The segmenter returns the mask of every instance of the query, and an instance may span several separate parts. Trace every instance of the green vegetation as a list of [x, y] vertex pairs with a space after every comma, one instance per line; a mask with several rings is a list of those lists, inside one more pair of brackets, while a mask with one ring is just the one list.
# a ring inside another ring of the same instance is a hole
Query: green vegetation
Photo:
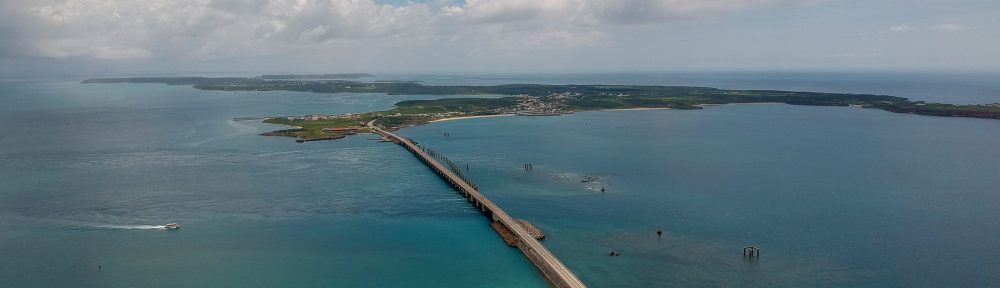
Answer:
[[393, 113], [399, 112], [405, 114], [424, 113], [462, 112], [468, 114], [476, 114], [488, 110], [492, 110], [517, 105], [515, 97], [504, 97], [502, 98], [450, 98], [434, 100], [409, 100], [396, 103], [397, 108], [389, 111]]
[[295, 137], [305, 139], [314, 139], [332, 136], [334, 133], [322, 131], [325, 128], [341, 128], [358, 127], [358, 131], [365, 131], [362, 124], [364, 120], [370, 120], [375, 118], [353, 119], [338, 118], [321, 120], [314, 120], [296, 119], [292, 120], [282, 117], [276, 117], [264, 119], [264, 123], [276, 124], [300, 127], [300, 128], [279, 130], [265, 133], [262, 135], [269, 136], [284, 136]]
[[336, 73], [334, 74], [292, 74], [270, 75], [262, 75], [256, 78], [260, 79], [271, 80], [280, 79], [278, 80], [295, 79], [320, 80], [327, 79], [353, 79], [367, 77], [373, 77], [375, 76], [368, 73]]
[[[827, 106], [848, 106], [922, 115], [1000, 119], [1000, 104], [984, 105], [955, 105], [911, 101], [906, 98], [882, 95], [751, 90], [730, 90], [702, 87], [626, 85], [557, 85], [517, 84], [490, 86], [426, 86], [416, 82], [360, 82], [340, 80], [304, 80], [326, 75], [268, 75], [255, 78], [214, 78], [192, 77], [168, 78], [111, 78], [86, 80], [82, 83], [162, 83], [174, 85], [193, 85], [196, 89], [234, 91], [263, 91], [274, 90], [331, 93], [377, 93], [411, 95], [509, 95], [518, 97], [486, 98], [450, 98], [435, 100], [410, 100], [397, 103], [393, 110], [334, 116], [269, 118], [264, 122], [302, 127], [297, 129], [281, 130], [264, 134], [297, 137], [303, 139], [329, 138], [343, 132], [331, 132], [332, 128], [360, 127], [360, 123], [378, 119], [377, 123], [391, 129], [424, 123], [432, 120], [452, 117], [532, 112], [559, 113], [604, 109], [645, 108], [700, 109], [702, 105], [740, 103], [782, 103], [792, 105]], [[295, 76], [299, 79], [268, 80], [268, 79]]]
[[[263, 133], [264, 136], [281, 136], [294, 137], [306, 140], [326, 139], [352, 132], [369, 132], [365, 124], [376, 119], [378, 124], [389, 129], [394, 129], [426, 123], [433, 120], [454, 117], [498, 114], [491, 110], [511, 104], [515, 97], [508, 97], [501, 100], [476, 98], [432, 100], [424, 101], [405, 101], [398, 103], [396, 108], [385, 111], [340, 115], [313, 115], [286, 117], [273, 117], [264, 119], [264, 123], [294, 126], [294, 129], [286, 129]], [[331, 131], [336, 128], [347, 129], [346, 131]]]

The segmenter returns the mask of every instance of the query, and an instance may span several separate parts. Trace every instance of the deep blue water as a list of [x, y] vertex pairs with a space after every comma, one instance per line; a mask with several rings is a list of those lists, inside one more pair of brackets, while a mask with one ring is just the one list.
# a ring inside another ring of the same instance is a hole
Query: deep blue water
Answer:
[[[400, 131], [464, 165], [485, 194], [516, 217], [528, 219], [547, 232], [546, 246], [592, 287], [735, 286], [763, 287], [844, 286], [895, 287], [983, 287], [1000, 285], [999, 211], [1000, 168], [998, 121], [905, 115], [865, 109], [776, 105], [728, 105], [696, 111], [653, 110], [588, 112], [558, 117], [508, 117], [441, 122]], [[233, 117], [382, 110], [403, 99], [430, 99], [438, 96], [201, 91], [182, 86], [30, 81], [6, 81], [0, 87], [0, 287], [333, 287], [544, 287], [545, 283], [518, 251], [503, 245], [481, 216], [403, 149], [362, 134], [342, 140], [297, 144], [286, 138], [256, 136], [277, 127]], [[949, 95], [940, 102], [967, 103], [999, 102], [992, 76], [804, 75], [751, 75], [605, 74], [606, 83], [676, 85], [681, 77], [715, 87], [877, 93], [915, 98], [925, 83], [942, 83], [923, 96]], [[383, 78], [417, 79], [432, 83], [599, 83], [600, 75], [389, 76]], [[763, 258], [747, 262], [740, 253], [748, 243], [761, 246]], [[170, 221], [184, 225], [179, 231], [147, 229]], [[596, 183], [579, 182], [585, 176], [598, 176]], [[535, 171], [523, 171], [523, 163], [533, 163]], [[622, 257], [607, 257], [609, 250], [621, 251]], [[659, 239], [654, 232], [658, 226], [666, 232]]]

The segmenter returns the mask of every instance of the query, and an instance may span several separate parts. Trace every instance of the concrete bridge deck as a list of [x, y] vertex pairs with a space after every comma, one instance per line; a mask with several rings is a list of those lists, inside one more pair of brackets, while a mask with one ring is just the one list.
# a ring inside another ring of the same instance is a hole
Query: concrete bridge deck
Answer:
[[513, 218], [492, 202], [471, 185], [440, 163], [409, 139], [393, 134], [374, 125], [372, 120], [368, 125], [372, 131], [395, 143], [399, 144], [411, 152], [431, 168], [446, 181], [453, 186], [476, 207], [492, 220], [498, 222], [506, 227], [518, 238], [517, 247], [536, 267], [553, 287], [587, 287], [572, 272]]

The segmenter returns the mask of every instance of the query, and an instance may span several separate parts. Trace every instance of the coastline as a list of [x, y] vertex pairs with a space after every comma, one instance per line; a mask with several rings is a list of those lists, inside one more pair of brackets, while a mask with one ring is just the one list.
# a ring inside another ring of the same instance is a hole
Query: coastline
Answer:
[[735, 103], [713, 104], [697, 104], [693, 106], [704, 107], [718, 106], [733, 105], [774, 105], [778, 104], [787, 105], [787, 103], [777, 102], [753, 102], [749, 103]]
[[[631, 108], [611, 109], [605, 109], [595, 110], [598, 111], [633, 111], [654, 110], [671, 110], [674, 108], [662, 107], [650, 107], [648, 108]], [[583, 112], [587, 112], [585, 111], [580, 111]]]
[[[403, 129], [411, 127], [440, 122], [485, 118], [490, 118], [514, 116], [521, 116], [517, 114], [493, 114], [491, 115], [482, 115], [454, 117], [431, 120], [424, 122], [413, 123], [408, 125], [397, 127], [393, 130]], [[676, 108], [664, 107], [637, 107], [635, 108], [598, 109], [591, 110], [573, 111], [576, 112], [615, 111], [642, 111], [665, 110], [676, 110]], [[749, 104], [756, 105], [765, 105], [788, 104], [779, 102], [751, 102], [749, 103], [734, 103], [712, 104], [697, 104], [693, 106], [704, 108], [715, 106], [734, 105], [745, 105]], [[344, 138], [342, 137], [330, 137], [308, 138], [303, 138], [299, 136], [285, 135], [268, 135], [260, 134], [266, 136], [287, 136], [299, 138], [295, 141], [299, 143], [326, 140], [334, 140]], [[291, 125], [287, 124], [277, 124], [290, 127], [293, 129], [305, 129], [301, 126]], [[364, 131], [361, 133], [371, 133], [371, 131]]]
[[470, 119], [485, 118], [503, 117], [512, 116], [516, 116], [516, 114], [497, 114], [493, 115], [488, 115], [466, 116], [448, 118], [445, 118], [433, 120], [428, 121], [427, 123], [443, 122], [447, 121], [460, 120]]
[[[506, 117], [513, 116], [520, 116], [516, 114], [496, 114], [494, 115], [488, 115], [466, 116], [446, 118], [431, 120], [425, 123], [430, 123], [450, 121], [471, 119], [484, 118]], [[600, 111], [632, 111], [655, 110], [673, 110], [673, 108], [661, 107], [655, 108], [633, 108], [611, 109], [588, 110], [582, 111], [575, 111], [577, 112]]]

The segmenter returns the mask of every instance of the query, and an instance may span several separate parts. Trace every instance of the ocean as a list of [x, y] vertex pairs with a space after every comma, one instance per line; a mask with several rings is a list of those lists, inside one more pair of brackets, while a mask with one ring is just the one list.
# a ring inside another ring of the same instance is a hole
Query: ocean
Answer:
[[[1000, 264], [998, 194], [1000, 183], [998, 121], [919, 116], [864, 109], [778, 105], [725, 105], [694, 111], [663, 110], [586, 112], [556, 117], [503, 117], [440, 122], [401, 130], [402, 134], [469, 166], [468, 174], [487, 196], [515, 217], [527, 219], [547, 233], [544, 244], [591, 287], [741, 286], [746, 287], [864, 286], [883, 287], [998, 286], [1000, 282], [994, 267]], [[152, 84], [79, 84], [75, 81], [37, 79], [0, 82], [0, 200], [0, 287], [546, 287], [543, 279], [516, 249], [505, 246], [480, 214], [405, 150], [367, 135], [297, 145], [289, 138], [257, 136], [280, 127], [233, 118], [381, 110], [405, 99], [435, 99], [441, 96], [200, 91], [189, 87]], [[1000, 84], [991, 75], [927, 75], [798, 73], [720, 74], [634, 73], [557, 75], [387, 75], [380, 80], [421, 80], [429, 84], [583, 83], [672, 85], [886, 94], [936, 102], [961, 103], [1000, 103]], [[745, 259], [741, 253], [746, 245], [760, 246], [761, 258]], [[175, 221], [183, 226], [175, 232], [157, 226]], [[611, 249], [623, 255], [608, 258]]]

